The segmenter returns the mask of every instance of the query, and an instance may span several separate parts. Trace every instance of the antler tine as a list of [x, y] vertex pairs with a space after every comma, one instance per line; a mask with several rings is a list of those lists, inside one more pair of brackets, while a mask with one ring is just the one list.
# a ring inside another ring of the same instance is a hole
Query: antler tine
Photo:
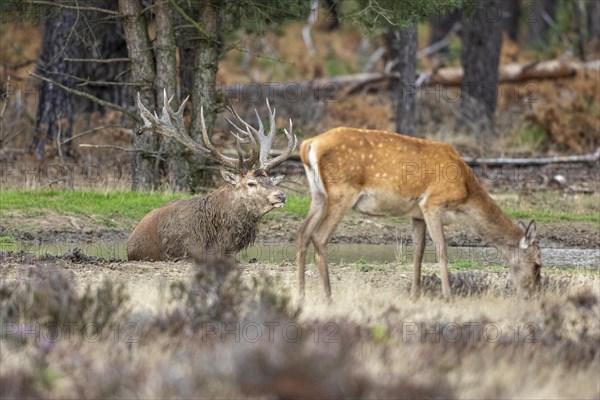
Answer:
[[200, 118], [203, 142], [206, 147], [210, 152], [213, 159], [227, 167], [231, 168], [239, 172], [241, 172], [238, 166], [238, 160], [230, 157], [225, 156], [217, 151], [217, 150], [209, 139], [205, 123], [204, 115], [203, 111], [203, 107], [201, 107], [201, 114]]
[[268, 161], [266, 164], [262, 165], [262, 168], [267, 172], [280, 164], [290, 157], [291, 153], [294, 151], [298, 144], [298, 140], [295, 134], [293, 134], [293, 124], [291, 119], [289, 119], [289, 131], [284, 128], [283, 130], [286, 137], [288, 141], [286, 148], [283, 153], [273, 159]]
[[258, 129], [254, 128], [241, 117], [233, 107], [228, 108], [234, 117], [242, 124], [243, 128], [232, 121], [228, 119], [227, 120], [237, 132], [237, 134], [232, 131], [231, 134], [238, 139], [238, 156], [241, 152], [240, 147], [240, 143], [252, 143], [252, 153], [248, 159], [244, 160], [240, 160], [245, 168], [250, 168], [254, 167], [262, 169], [266, 172], [278, 165], [288, 158], [297, 146], [297, 138], [293, 133], [293, 127], [291, 119], [290, 121], [289, 131], [284, 129], [288, 144], [284, 152], [280, 155], [271, 160], [267, 159], [277, 133], [276, 124], [276, 110], [271, 108], [267, 98], [266, 103], [269, 114], [269, 132], [265, 133], [264, 126], [259, 114], [255, 108], [255, 112], [258, 122]]
[[[244, 130], [231, 120], [226, 118], [230, 125], [236, 129], [239, 135], [230, 130], [230, 133], [244, 144], [250, 143], [252, 147], [250, 156], [242, 162], [246, 170], [252, 169], [258, 158], [260, 150], [256, 138], [258, 131], [246, 122], [242, 118], [233, 107], [228, 107], [228, 109], [235, 117], [239, 121], [243, 124], [246, 129]], [[260, 129], [260, 122], [259, 127]]]
[[264, 165], [268, 163], [268, 157], [274, 141], [276, 132], [276, 127], [275, 120], [276, 110], [271, 108], [267, 97], [266, 102], [269, 115], [269, 132], [265, 134], [263, 125], [260, 117], [257, 110], [255, 108], [255, 113], [257, 117], [259, 124], [259, 130], [256, 134], [256, 138], [259, 143], [260, 147], [259, 154], [259, 160], [260, 168], [264, 169]]

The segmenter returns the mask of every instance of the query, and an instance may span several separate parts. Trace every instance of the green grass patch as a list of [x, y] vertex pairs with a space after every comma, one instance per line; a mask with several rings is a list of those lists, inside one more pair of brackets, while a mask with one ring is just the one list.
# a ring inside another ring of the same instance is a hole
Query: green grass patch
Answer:
[[16, 245], [17, 243], [15, 239], [9, 236], [0, 236], [0, 245]]
[[459, 270], [481, 269], [483, 268], [483, 266], [474, 262], [475, 261], [469, 260], [458, 260], [455, 262], [450, 263], [450, 269]]
[[511, 141], [512, 146], [525, 149], [532, 151], [538, 151], [543, 148], [548, 140], [549, 135], [545, 128], [539, 124], [530, 124], [522, 127], [515, 133]]
[[[11, 189], [0, 191], [0, 210], [4, 213], [17, 212], [26, 217], [43, 217], [46, 212], [51, 211], [61, 215], [86, 216], [91, 218], [97, 225], [115, 228], [121, 225], [138, 221], [151, 210], [175, 199], [182, 199], [192, 197], [188, 193], [158, 192], [145, 193], [125, 191], [87, 191], [47, 190], [23, 190]], [[507, 202], [500, 204], [507, 215], [514, 219], [534, 219], [539, 222], [581, 221], [592, 222], [600, 226], [600, 213], [596, 212], [595, 199], [582, 198], [577, 200], [569, 200], [549, 193], [530, 199], [526, 198], [519, 202]], [[266, 215], [267, 219], [284, 220], [290, 218], [298, 220], [306, 217], [310, 204], [310, 196], [306, 194], [288, 194], [285, 206], [274, 210]], [[387, 217], [391, 221], [397, 223], [409, 223], [409, 217]]]
[[116, 227], [120, 224], [139, 220], [148, 212], [174, 199], [189, 198], [190, 195], [180, 193], [158, 192], [146, 193], [123, 191], [73, 191], [41, 190], [3, 190], [0, 194], [0, 207], [3, 212], [9, 212], [16, 211], [30, 217], [41, 216], [48, 211], [52, 211], [62, 215], [88, 216], [94, 220], [97, 224], [109, 227]]
[[[534, 219], [539, 222], [581, 221], [588, 222], [594, 222], [600, 226], [600, 215], [591, 204], [591, 199], [589, 205], [584, 201], [580, 211], [576, 212], [570, 212], [566, 210], [576, 208], [571, 200], [556, 196], [551, 199], [545, 197], [551, 197], [552, 193], [545, 195], [541, 195], [528, 201], [523, 201], [521, 205], [512, 203], [509, 205], [501, 205], [504, 212], [510, 217], [514, 219]], [[290, 217], [297, 219], [302, 219], [307, 215], [310, 203], [310, 196], [307, 194], [290, 194], [287, 198], [287, 202], [283, 208], [273, 210], [267, 217], [278, 219]], [[391, 222], [404, 224], [410, 222], [410, 217], [387, 217]]]
[[525, 220], [533, 219], [539, 222], [548, 222], [571, 221], [577, 221], [592, 222], [600, 226], [600, 215], [585, 215], [560, 211], [555, 212], [551, 211], [520, 210], [518, 209], [504, 209], [503, 211], [510, 217], [514, 219], [521, 219]]
[[309, 207], [310, 203], [310, 196], [304, 195], [289, 194], [287, 196], [286, 203], [284, 207], [275, 209], [267, 214], [267, 218], [279, 219], [283, 217], [288, 217], [290, 216], [296, 219], [303, 219], [308, 212]]

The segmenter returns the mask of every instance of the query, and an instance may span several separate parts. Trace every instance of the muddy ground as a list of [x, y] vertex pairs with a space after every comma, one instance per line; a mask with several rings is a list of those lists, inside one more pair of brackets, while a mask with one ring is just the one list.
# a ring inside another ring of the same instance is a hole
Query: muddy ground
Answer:
[[[29, 217], [5, 213], [0, 224], [0, 236], [8, 236], [26, 243], [58, 243], [68, 245], [122, 242], [126, 241], [133, 227], [128, 229], [112, 229], [100, 228], [85, 217], [61, 216], [48, 213], [40, 217]], [[351, 211], [336, 230], [331, 243], [397, 244], [400, 240], [407, 244], [411, 242], [411, 233], [410, 220], [406, 218], [391, 219], [387, 218], [369, 217]], [[538, 236], [542, 247], [573, 248], [596, 248], [600, 246], [600, 228], [594, 222], [572, 221], [560, 221], [556, 222], [538, 223]], [[266, 218], [261, 223], [257, 243], [293, 243], [301, 222], [299, 218]], [[445, 231], [449, 246], [481, 246], [485, 244], [468, 226], [468, 221], [457, 220], [456, 222], [447, 226]]]

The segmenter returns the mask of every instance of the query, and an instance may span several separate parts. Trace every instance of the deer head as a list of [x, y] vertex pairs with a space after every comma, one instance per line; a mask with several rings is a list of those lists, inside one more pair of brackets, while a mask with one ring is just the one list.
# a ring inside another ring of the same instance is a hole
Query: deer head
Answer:
[[[189, 95], [182, 103], [177, 111], [173, 110], [170, 105], [172, 98], [168, 99], [165, 90], [161, 117], [151, 112], [142, 104], [139, 92], [137, 103], [144, 124], [138, 133], [149, 130], [176, 140], [189, 150], [221, 165], [226, 169], [221, 169], [221, 174], [226, 183], [232, 186], [233, 195], [255, 210], [261, 215], [266, 213], [275, 207], [281, 207], [285, 202], [285, 195], [274, 187], [282, 180], [283, 176], [270, 177], [269, 172], [286, 160], [295, 149], [298, 142], [297, 138], [293, 133], [292, 121], [289, 122], [289, 129], [282, 129], [288, 141], [284, 152], [269, 160], [269, 154], [277, 132], [275, 121], [276, 110], [270, 107], [268, 100], [266, 102], [269, 114], [269, 130], [266, 134], [263, 124], [256, 110], [258, 121], [258, 128], [253, 127], [241, 118], [233, 108], [229, 108], [238, 123], [226, 119], [234, 129], [230, 132], [236, 139], [237, 158], [229, 157], [219, 153], [208, 137], [202, 107], [200, 118], [202, 134], [202, 141], [198, 142], [191, 138], [183, 123], [183, 114]], [[250, 145], [250, 154], [245, 158], [242, 149], [242, 145]]]
[[513, 282], [519, 291], [526, 295], [532, 295], [539, 287], [541, 278], [540, 274], [541, 266], [541, 253], [539, 245], [536, 240], [536, 224], [533, 219], [527, 226], [521, 221], [517, 221], [517, 226], [523, 231], [523, 237], [520, 239], [518, 249], [513, 260], [510, 263], [512, 272]]

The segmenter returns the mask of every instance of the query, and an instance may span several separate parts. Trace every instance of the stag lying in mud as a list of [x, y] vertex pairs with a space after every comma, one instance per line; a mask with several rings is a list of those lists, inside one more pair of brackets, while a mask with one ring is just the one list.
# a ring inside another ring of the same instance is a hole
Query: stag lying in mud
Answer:
[[[292, 132], [292, 124], [290, 119], [290, 130], [283, 129], [289, 143], [282, 154], [272, 159], [267, 158], [276, 135], [275, 116], [267, 101], [270, 123], [267, 135], [259, 118], [259, 129], [253, 128], [232, 110], [243, 128], [228, 120], [238, 133], [231, 133], [236, 137], [238, 145], [238, 159], [225, 156], [219, 153], [209, 140], [202, 113], [201, 120], [203, 144], [192, 140], [184, 127], [182, 119], [186, 98], [177, 112], [173, 111], [165, 96], [162, 117], [151, 113], [141, 102], [138, 95], [138, 107], [144, 123], [143, 130], [151, 130], [176, 140], [189, 149], [234, 171], [220, 171], [226, 184], [205, 197], [173, 201], [147, 214], [136, 227], [127, 241], [127, 252], [129, 260], [163, 260], [184, 258], [192, 255], [196, 257], [234, 254], [251, 244], [255, 239], [260, 218], [275, 207], [282, 207], [286, 200], [285, 195], [275, 187], [281, 181], [282, 176], [270, 177], [268, 172], [288, 158], [297, 145], [297, 138]], [[246, 159], [242, 153], [239, 144], [251, 144], [251, 153]]]

